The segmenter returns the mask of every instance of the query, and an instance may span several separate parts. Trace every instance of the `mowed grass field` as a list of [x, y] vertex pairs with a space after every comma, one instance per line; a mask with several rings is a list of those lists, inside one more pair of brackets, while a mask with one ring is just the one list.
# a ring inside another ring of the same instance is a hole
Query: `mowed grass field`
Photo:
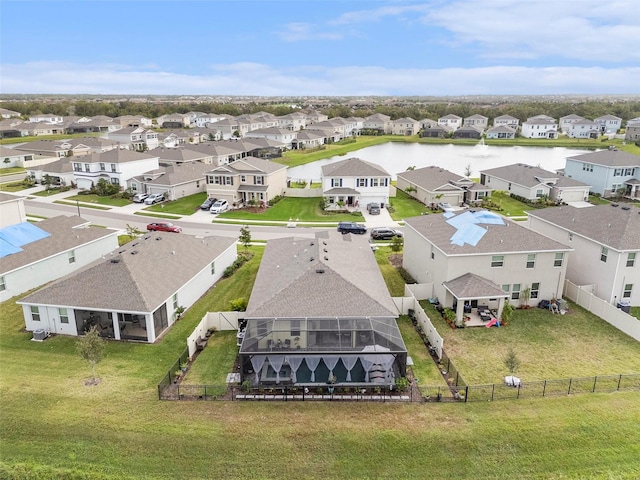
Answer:
[[[185, 339], [207, 311], [226, 309], [232, 299], [249, 296], [263, 249], [253, 248], [255, 256], [231, 277], [218, 283], [155, 345], [108, 342], [105, 357], [96, 370], [103, 381], [95, 387], [83, 386], [91, 371], [75, 352], [75, 339], [58, 336], [41, 343], [29, 341], [32, 335], [23, 331], [22, 311], [10, 300], [0, 305], [0, 478], [51, 479], [317, 479], [422, 479], [430, 477], [488, 479], [636, 479], [640, 474], [640, 392], [634, 391], [492, 402], [405, 404], [282, 402], [158, 402], [156, 384], [185, 346]], [[521, 342], [557, 342], [552, 328], [558, 324], [536, 325], [520, 330], [515, 318], [508, 328], [443, 330], [449, 353], [466, 376], [473, 378], [477, 370], [502, 370], [501, 362], [493, 352], [511, 344], [516, 332]], [[608, 364], [618, 351], [630, 370], [634, 368], [633, 346], [590, 318], [583, 323], [566, 324], [565, 357], [576, 362], [593, 357], [603, 363], [578, 367], [598, 373], [619, 367]], [[418, 359], [422, 384], [437, 379], [425, 356]], [[215, 371], [219, 366], [202, 364], [200, 373], [193, 367], [193, 376]], [[211, 338], [210, 348], [229, 343], [223, 334]], [[401, 330], [406, 337], [411, 336], [411, 323], [401, 318]], [[551, 368], [560, 357], [558, 353], [540, 366]], [[603, 349], [589, 352], [605, 333]], [[407, 343], [412, 350], [419, 347], [413, 336]], [[523, 355], [523, 367], [530, 361]], [[593, 337], [587, 345], [580, 342]]]

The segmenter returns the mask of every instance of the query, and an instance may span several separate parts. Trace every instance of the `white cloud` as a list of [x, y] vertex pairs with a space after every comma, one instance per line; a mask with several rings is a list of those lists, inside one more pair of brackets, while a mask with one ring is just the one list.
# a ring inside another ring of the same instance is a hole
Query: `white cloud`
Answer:
[[319, 39], [324, 40], [340, 40], [345, 36], [341, 33], [331, 32], [318, 32], [313, 30], [313, 26], [308, 23], [290, 23], [285, 25], [283, 31], [278, 32], [278, 36], [283, 40], [289, 42], [294, 42], [306, 40], [315, 40]]
[[62, 64], [58, 62], [40, 62], [16, 65], [12, 64], [1, 65], [3, 93], [116, 94], [184, 94], [284, 96], [293, 95], [445, 95], [485, 94], [501, 95], [533, 94], [639, 94], [636, 78], [640, 78], [640, 67], [625, 67], [611, 68], [547, 67], [543, 68], [500, 66], [477, 68], [417, 69], [392, 69], [381, 67], [329, 67], [314, 65], [277, 69], [267, 65], [255, 63], [242, 63], [211, 66], [210, 73], [203, 75], [189, 75], [163, 71], [144, 70], [137, 67], [107, 64]]

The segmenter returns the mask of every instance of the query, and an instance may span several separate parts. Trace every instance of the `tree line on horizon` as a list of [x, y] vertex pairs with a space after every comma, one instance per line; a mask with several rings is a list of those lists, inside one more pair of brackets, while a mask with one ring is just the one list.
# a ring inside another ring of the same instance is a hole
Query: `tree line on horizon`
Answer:
[[[454, 114], [464, 118], [476, 114], [482, 115], [491, 119], [501, 115], [511, 115], [522, 122], [535, 115], [545, 114], [557, 119], [570, 114], [575, 114], [589, 119], [593, 119], [606, 114], [611, 114], [626, 120], [640, 116], [640, 101], [622, 102], [602, 101], [566, 102], [546, 102], [542, 101], [520, 102], [511, 102], [493, 105], [469, 103], [433, 102], [423, 103], [418, 100], [407, 101], [390, 104], [352, 106], [345, 104], [336, 104], [318, 110], [330, 118], [339, 117], [365, 117], [378, 113], [390, 116], [392, 120], [408, 117], [418, 120], [428, 118], [434, 120], [448, 114]], [[101, 102], [82, 100], [59, 100], [54, 102], [37, 100], [1, 102], [2, 107], [19, 112], [25, 116], [37, 114], [52, 114], [64, 116], [83, 116], [88, 117], [103, 115], [114, 118], [125, 115], [138, 115], [154, 118], [167, 114], [195, 111], [236, 116], [264, 111], [279, 116], [299, 111], [300, 109], [290, 105], [254, 102], [243, 104], [210, 102], [206, 103], [187, 102], [145, 103], [124, 101], [114, 102]]]

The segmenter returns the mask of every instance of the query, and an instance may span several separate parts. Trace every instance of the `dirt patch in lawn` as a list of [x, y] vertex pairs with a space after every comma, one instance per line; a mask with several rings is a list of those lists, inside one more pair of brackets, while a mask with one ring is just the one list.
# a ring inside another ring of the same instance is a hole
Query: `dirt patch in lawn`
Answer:
[[403, 258], [403, 254], [391, 254], [393, 255], [389, 255], [388, 259], [390, 263], [393, 267], [397, 269], [401, 267], [402, 267]]

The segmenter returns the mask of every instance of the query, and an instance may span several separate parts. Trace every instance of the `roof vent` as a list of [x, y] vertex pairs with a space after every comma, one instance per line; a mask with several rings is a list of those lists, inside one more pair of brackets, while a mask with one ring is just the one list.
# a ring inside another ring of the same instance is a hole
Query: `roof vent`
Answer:
[[121, 259], [119, 258], [112, 258], [111, 260], [110, 258], [110, 263], [114, 263], [115, 264], [120, 263]]
[[617, 207], [620, 205], [616, 203], [612, 203], [611, 206], [613, 207]]
[[316, 273], [317, 273], [321, 274], [325, 272], [325, 270], [320, 268], [321, 269], [316, 269]]
[[314, 241], [310, 242], [310, 246], [314, 246], [316, 244], [313, 242]]
[[329, 260], [328, 256], [324, 256], [324, 260], [328, 261]]
[[328, 251], [326, 248], [322, 250], [325, 251], [323, 252], [328, 253]]
[[630, 207], [628, 206], [622, 206], [621, 209], [624, 210], [630, 210]]
[[139, 243], [140, 242], [136, 242], [132, 244], [133, 247], [137, 246]]
[[322, 245], [327, 245], [327, 242], [325, 241], [321, 242], [324, 244]]
[[314, 257], [310, 257], [310, 260], [311, 262], [315, 260]]
[[162, 240], [162, 237], [159, 236], [155, 238], [157, 241]]
[[131, 255], [135, 255], [139, 252], [135, 250], [131, 252]]

